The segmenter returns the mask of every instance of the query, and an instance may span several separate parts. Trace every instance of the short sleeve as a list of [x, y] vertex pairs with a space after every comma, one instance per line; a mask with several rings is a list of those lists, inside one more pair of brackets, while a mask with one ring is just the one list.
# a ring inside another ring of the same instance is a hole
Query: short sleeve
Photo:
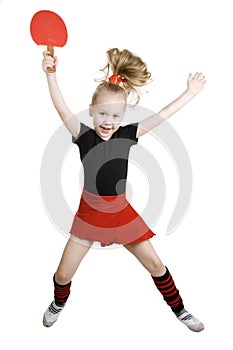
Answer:
[[131, 124], [121, 127], [121, 130], [119, 134], [119, 137], [121, 137], [129, 139], [136, 142], [135, 143], [139, 142], [138, 141], [138, 138], [136, 137], [138, 126], [139, 122]]
[[77, 137], [72, 136], [72, 143], [78, 144], [77, 143], [78, 141], [81, 136], [85, 133], [91, 129], [91, 128], [81, 122], [80, 125], [80, 131]]

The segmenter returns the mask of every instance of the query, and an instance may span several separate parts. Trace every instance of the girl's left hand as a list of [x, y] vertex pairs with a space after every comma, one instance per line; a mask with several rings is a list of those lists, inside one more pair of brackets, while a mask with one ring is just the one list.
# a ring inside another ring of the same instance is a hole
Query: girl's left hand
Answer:
[[189, 92], [190, 90], [194, 96], [200, 92], [203, 89], [206, 82], [205, 77], [203, 74], [204, 73], [198, 73], [198, 72], [194, 74], [194, 77], [190, 72], [187, 83], [188, 88]]

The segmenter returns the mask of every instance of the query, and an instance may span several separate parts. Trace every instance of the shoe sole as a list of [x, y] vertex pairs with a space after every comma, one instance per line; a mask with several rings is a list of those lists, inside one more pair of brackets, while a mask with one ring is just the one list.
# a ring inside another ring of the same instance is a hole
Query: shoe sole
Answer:
[[196, 329], [192, 329], [191, 327], [187, 326], [190, 330], [196, 332], [200, 332], [204, 330], [204, 325], [200, 326], [200, 327]]
[[44, 322], [42, 322], [44, 326], [44, 327], [48, 328], [52, 326], [56, 321], [55, 321], [52, 323], [48, 323], [45, 318], [44, 316], [43, 321]]

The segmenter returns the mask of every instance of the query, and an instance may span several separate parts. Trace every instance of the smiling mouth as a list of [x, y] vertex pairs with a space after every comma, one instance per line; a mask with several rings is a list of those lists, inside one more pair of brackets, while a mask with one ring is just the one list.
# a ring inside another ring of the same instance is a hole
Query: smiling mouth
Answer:
[[109, 128], [101, 126], [100, 127], [101, 129], [106, 132], [111, 130], [113, 128]]

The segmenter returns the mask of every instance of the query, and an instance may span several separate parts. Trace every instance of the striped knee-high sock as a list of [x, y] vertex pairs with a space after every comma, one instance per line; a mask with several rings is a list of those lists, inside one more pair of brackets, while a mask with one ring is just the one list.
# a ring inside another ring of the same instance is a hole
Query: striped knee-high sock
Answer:
[[70, 294], [71, 280], [68, 284], [64, 285], [61, 285], [57, 283], [55, 279], [55, 275], [53, 276], [54, 288], [54, 296], [55, 304], [58, 306], [64, 306]]
[[176, 287], [173, 279], [168, 269], [166, 267], [166, 272], [163, 276], [157, 277], [152, 276], [152, 278], [157, 288], [162, 295], [167, 304], [171, 307], [172, 311], [176, 314], [180, 313], [184, 308], [183, 302], [179, 293], [179, 291]]

